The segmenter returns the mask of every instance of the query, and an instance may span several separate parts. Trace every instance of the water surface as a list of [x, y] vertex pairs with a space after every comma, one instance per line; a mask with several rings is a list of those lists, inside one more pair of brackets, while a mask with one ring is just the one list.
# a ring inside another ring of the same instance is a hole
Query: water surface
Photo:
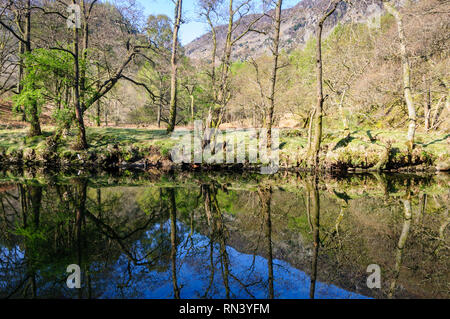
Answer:
[[[449, 256], [448, 175], [419, 176], [415, 175], [383, 175], [373, 174], [332, 177], [285, 174], [266, 176], [247, 174], [206, 174], [200, 173], [168, 175], [135, 174], [126, 172], [119, 175], [86, 175], [74, 176], [22, 174], [0, 174], [0, 297], [7, 298], [303, 298], [450, 298]], [[68, 289], [66, 267], [71, 264], [80, 265], [82, 272], [82, 289]], [[367, 288], [367, 267], [373, 263], [381, 268], [381, 289]]]

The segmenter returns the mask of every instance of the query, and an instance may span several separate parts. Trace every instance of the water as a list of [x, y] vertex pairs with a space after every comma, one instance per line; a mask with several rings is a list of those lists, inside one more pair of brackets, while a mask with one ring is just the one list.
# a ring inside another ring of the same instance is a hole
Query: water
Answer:
[[[17, 173], [0, 173], [0, 298], [289, 298], [450, 298], [449, 252], [449, 175], [383, 175], [373, 174], [332, 177], [285, 174], [266, 176], [252, 174], [186, 173], [175, 175], [156, 175], [135, 173], [84, 175], [41, 175]], [[81, 265], [81, 289], [68, 289], [66, 267], [71, 264]], [[372, 264], [380, 265], [381, 273], [381, 289], [367, 288], [367, 267]]]

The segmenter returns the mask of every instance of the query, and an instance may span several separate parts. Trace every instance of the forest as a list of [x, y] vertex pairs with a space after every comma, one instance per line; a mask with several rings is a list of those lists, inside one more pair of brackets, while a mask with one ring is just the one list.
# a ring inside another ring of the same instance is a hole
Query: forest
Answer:
[[[195, 121], [202, 121], [202, 126], [213, 130], [259, 128], [268, 129], [269, 146], [273, 129], [281, 129], [281, 167], [306, 169], [449, 170], [449, 116], [449, 0], [394, 1], [364, 0], [301, 1], [295, 8], [284, 9], [283, 0], [198, 0], [195, 7], [197, 18], [208, 26], [208, 33], [202, 36], [203, 42], [180, 45], [179, 33], [185, 22], [182, 0], [173, 1], [174, 16], [145, 15], [140, 4], [133, 0], [100, 1], [94, 0], [1, 0], [0, 5], [0, 161], [5, 165], [67, 166], [72, 165], [108, 167], [122, 165], [171, 167], [170, 150], [175, 143], [170, 134], [175, 131], [191, 131]], [[293, 34], [305, 30], [302, 43], [296, 43]], [[305, 18], [293, 26], [289, 25], [299, 13]], [[250, 41], [261, 38], [262, 45]], [[214, 145], [214, 136], [207, 138]]]

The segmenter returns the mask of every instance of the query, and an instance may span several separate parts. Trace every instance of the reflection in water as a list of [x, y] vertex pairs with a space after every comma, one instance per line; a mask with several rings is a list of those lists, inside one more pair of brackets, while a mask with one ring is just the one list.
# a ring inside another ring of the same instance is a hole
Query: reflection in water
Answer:
[[[196, 178], [185, 187], [171, 177], [163, 177], [164, 183], [152, 183], [140, 186], [137, 181], [114, 183], [79, 177], [64, 183], [52, 183], [42, 186], [36, 183], [0, 184], [0, 297], [7, 298], [339, 298], [360, 298], [449, 297], [448, 193], [446, 180], [399, 176], [394, 178], [375, 174], [358, 178], [324, 179], [317, 176], [287, 176], [279, 182], [262, 181], [255, 187], [255, 182], [232, 176], [226, 179]], [[80, 265], [83, 274], [82, 289], [69, 290], [66, 285], [66, 266], [74, 263]], [[382, 269], [382, 289], [370, 290], [365, 284], [368, 275], [365, 271], [369, 264], [378, 264]]]
[[412, 217], [411, 206], [411, 195], [408, 189], [407, 193], [407, 197], [403, 200], [404, 208], [404, 219], [402, 231], [397, 245], [395, 263], [394, 274], [392, 282], [390, 287], [389, 294], [389, 298], [393, 298], [395, 291], [397, 282], [399, 277], [401, 264], [402, 264], [402, 257], [403, 253], [410, 229]]
[[312, 209], [310, 212], [310, 218], [312, 226], [313, 238], [313, 252], [311, 268], [310, 298], [313, 299], [315, 298], [316, 283], [317, 277], [317, 266], [319, 253], [320, 237], [320, 202], [318, 188], [318, 181], [317, 176], [313, 176], [307, 183], [308, 197], [312, 203]]
[[274, 296], [274, 281], [273, 262], [272, 239], [271, 211], [272, 187], [260, 187], [258, 191], [261, 203], [262, 213], [265, 223], [265, 230], [267, 253], [268, 275], [268, 298], [273, 300]]
[[171, 256], [172, 276], [174, 295], [174, 299], [180, 299], [180, 293], [177, 281], [177, 269], [176, 265], [177, 255], [177, 219], [176, 214], [177, 216], [176, 208], [175, 191], [172, 187], [168, 189], [170, 208], [170, 225], [171, 247]]

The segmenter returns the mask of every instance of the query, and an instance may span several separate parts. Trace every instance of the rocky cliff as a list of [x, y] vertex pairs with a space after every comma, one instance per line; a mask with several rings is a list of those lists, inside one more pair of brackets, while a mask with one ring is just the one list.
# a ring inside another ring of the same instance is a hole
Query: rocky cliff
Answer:
[[[317, 22], [328, 7], [330, 0], [303, 0], [292, 8], [284, 9], [282, 14], [283, 20], [281, 30], [281, 48], [290, 51], [293, 49], [302, 47], [314, 33]], [[337, 10], [327, 21], [325, 29], [325, 34], [339, 23], [375, 22], [383, 11], [381, 0], [359, 0], [349, 3], [343, 2], [339, 5]], [[250, 32], [237, 42], [233, 50], [233, 60], [245, 60], [251, 57], [256, 57], [264, 54], [270, 52], [270, 34], [266, 35], [262, 33], [254, 32]], [[191, 59], [207, 60], [210, 58], [212, 46], [211, 33], [207, 33], [188, 44], [185, 48], [187, 54]], [[236, 31], [235, 36], [241, 34], [254, 19], [258, 16], [255, 14], [244, 17]], [[254, 29], [268, 31], [271, 27], [272, 19], [266, 16], [260, 20]], [[227, 25], [217, 27], [219, 48], [222, 47], [226, 37]], [[269, 16], [274, 14], [273, 11], [267, 13]], [[220, 48], [218, 52], [220, 58]]]

